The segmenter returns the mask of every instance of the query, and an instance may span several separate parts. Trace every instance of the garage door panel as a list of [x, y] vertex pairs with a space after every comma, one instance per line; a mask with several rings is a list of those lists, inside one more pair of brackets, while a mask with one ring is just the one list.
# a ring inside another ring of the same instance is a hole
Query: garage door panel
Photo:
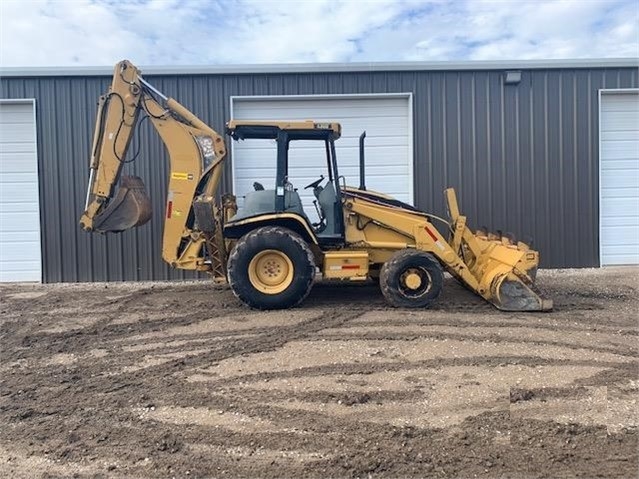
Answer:
[[[391, 191], [405, 194], [405, 181], [406, 175], [401, 172], [394, 174], [387, 174], [383, 180], [379, 179], [366, 182], [367, 188], [387, 194], [391, 194]], [[238, 190], [244, 191], [244, 195], [248, 191], [252, 191], [254, 182], [258, 182], [262, 184], [265, 189], [274, 189], [274, 179], [266, 172], [256, 175], [250, 178], [240, 178], [236, 179], [236, 186]], [[298, 189], [299, 195], [303, 194], [303, 190], [306, 185], [318, 179], [320, 175], [298, 175], [292, 185]], [[359, 185], [359, 173], [353, 169], [340, 176], [345, 176], [347, 186], [355, 187]], [[309, 190], [309, 196], [313, 193]]]
[[4, 229], [0, 229], [0, 245], [5, 242], [28, 241], [26, 242], [39, 241], [40, 235], [39, 231], [35, 230], [8, 231]]
[[8, 258], [12, 261], [28, 261], [32, 260], [33, 254], [32, 248], [37, 248], [39, 251], [39, 239], [32, 241], [23, 240], [6, 242], [0, 246], [0, 253], [4, 258]]
[[26, 109], [21, 105], [15, 105], [15, 108], [11, 109], [11, 111], [7, 111], [4, 107], [2, 112], [0, 112], [0, 127], [5, 128], [3, 127], [7, 125], [18, 124], [26, 124], [32, 126], [33, 124], [33, 112]]
[[612, 131], [601, 131], [601, 141], [636, 141], [636, 132], [632, 130], [616, 130]]
[[[17, 272], [25, 271], [40, 272], [40, 265], [39, 261], [35, 260], [17, 259], [11, 259], [3, 261], [3, 268], [0, 273]], [[27, 280], [25, 279], [18, 279], [18, 281], [23, 280]], [[9, 278], [9, 281], [15, 281], [13, 280]]]
[[601, 121], [603, 122], [604, 127], [601, 131], [615, 131], [613, 130], [623, 131], [634, 130], [635, 126], [639, 121], [639, 112], [635, 111], [602, 111]]
[[601, 166], [602, 171], [613, 170], [635, 170], [639, 169], [639, 165], [637, 163], [636, 158], [632, 158], [632, 157], [620, 159], [614, 157], [614, 155], [608, 156], [601, 154], [606, 160]]
[[[233, 114], [235, 119], [256, 119], [256, 117], [264, 114], [277, 115], [277, 117], [265, 116], [264, 119], [293, 119], [302, 118], [315, 121], [316, 117], [304, 117], [304, 112], [300, 109], [300, 104], [304, 103], [308, 105], [312, 103], [313, 112], [330, 116], [335, 114], [336, 110], [352, 111], [357, 110], [368, 112], [395, 112], [400, 114], [403, 107], [396, 98], [390, 98], [376, 97], [374, 105], [359, 98], [334, 98], [292, 98], [288, 99], [280, 98], [270, 100], [266, 99], [256, 100], [237, 98]], [[260, 109], [254, 108], [246, 108], [249, 102], [253, 105], [258, 105]]]
[[600, 227], [601, 265], [639, 264], [639, 93], [609, 94], [604, 92], [601, 96], [600, 114], [600, 190]]
[[[406, 146], [408, 142], [408, 135], [369, 136], [368, 131], [365, 141], [365, 146], [368, 148]], [[260, 150], [260, 149], [272, 151], [275, 156], [275, 150], [276, 142], [272, 140], [247, 140], [235, 143], [235, 150]], [[353, 148], [359, 149], [359, 135], [349, 136], [344, 135], [336, 142], [338, 155], [342, 151]], [[291, 142], [291, 148], [300, 149], [318, 149], [318, 142], [300, 141]]]
[[[348, 108], [337, 105], [340, 110], [339, 119], [335, 117], [334, 112], [337, 106], [327, 106], [315, 109], [318, 113], [312, 118], [292, 117], [289, 108], [285, 105], [278, 107], [271, 107], [262, 109], [252, 117], [241, 119], [256, 120], [309, 120], [336, 121], [340, 123], [346, 119], [357, 118], [375, 113], [381, 106], [363, 107], [353, 107]], [[405, 117], [405, 109], [400, 106], [391, 106], [385, 108], [384, 115], [390, 117]], [[236, 119], [239, 119], [236, 115]]]
[[25, 173], [30, 174], [37, 173], [37, 165], [32, 160], [35, 153], [34, 151], [22, 152], [7, 151], [5, 152], [0, 152], [0, 173], [12, 174], [19, 173]]
[[2, 101], [2, 107], [0, 110], [0, 117], [6, 117], [17, 114], [21, 114], [28, 113], [33, 121], [33, 111], [30, 107], [32, 102], [28, 101], [21, 100], [19, 101]]
[[[247, 149], [241, 151], [242, 169], [246, 168], [261, 167], [275, 167], [276, 161], [276, 157], [275, 148], [269, 149]], [[289, 152], [290, 164], [295, 165], [303, 164], [309, 167], [326, 166], [325, 152], [318, 148], [313, 149], [299, 150], [291, 148]], [[395, 157], [406, 157], [409, 153], [408, 145], [404, 145], [395, 147], [379, 147], [376, 151], [375, 155], [368, 154], [368, 146], [365, 161], [365, 165], [383, 165], [388, 164], [389, 160]], [[338, 165], [359, 164], [359, 148], [339, 148], [337, 151]], [[239, 151], [236, 149], [236, 157]]]
[[0, 282], [41, 281], [40, 261], [18, 261], [16, 262], [4, 262], [3, 267], [0, 271]]
[[[392, 117], [367, 117], [365, 127], [362, 127], [361, 118], [358, 119], [344, 118], [339, 117], [327, 118], [316, 117], [313, 119], [319, 122], [336, 121], [340, 123], [342, 127], [342, 132], [345, 137], [357, 138], [365, 129], [367, 133], [367, 138], [375, 136], [383, 137], [390, 136], [396, 136], [398, 132], [406, 133], [407, 123], [407, 117], [394, 116]], [[304, 117], [286, 118], [292, 120], [304, 120]], [[251, 118], [258, 120], [264, 120], [269, 118], [264, 114], [264, 118]], [[249, 140], [244, 142], [252, 141], [256, 140]], [[278, 118], [270, 118], [276, 120]]]
[[0, 143], [6, 142], [17, 143], [26, 143], [33, 144], [33, 139], [34, 135], [33, 130], [33, 123], [29, 124], [23, 123], [5, 123], [0, 128]]
[[20, 205], [20, 208], [11, 208], [11, 210], [4, 206], [0, 211], [0, 223], [2, 230], [7, 232], [32, 231], [39, 231], [39, 217], [34, 213], [38, 212], [38, 205], [34, 203], [31, 203], [27, 205]]
[[[619, 167], [626, 168], [636, 168], [636, 158], [639, 157], [639, 140], [627, 140], [623, 141], [608, 141], [602, 142], [601, 151], [602, 158], [606, 159], [605, 164], [601, 164], [603, 168], [615, 168]], [[615, 161], [616, 160], [624, 161], [623, 166], [619, 166]]]
[[635, 226], [630, 225], [620, 226], [609, 226], [602, 233], [601, 240], [608, 246], [622, 246], [626, 244], [639, 245], [639, 232]]
[[38, 184], [34, 181], [29, 183], [0, 183], [0, 187], [3, 191], [2, 193], [4, 200], [3, 205], [9, 203], [13, 204], [18, 203], [35, 204], [37, 207], [37, 202], [33, 200], [38, 196]]
[[9, 153], [27, 153], [34, 154], [36, 150], [36, 146], [35, 143], [27, 142], [16, 142], [8, 141], [6, 142], [0, 142], [0, 154]]
[[[327, 168], [325, 158], [322, 154], [317, 155], [305, 155], [299, 158], [292, 156], [289, 161], [289, 176], [292, 178], [300, 174], [313, 176], [317, 177], [321, 174], [327, 175]], [[261, 174], [267, 172], [271, 172], [273, 181], [274, 177], [273, 171], [275, 167], [275, 162], [271, 159], [256, 155], [246, 158], [245, 166], [237, 171], [236, 178], [252, 178], [257, 174]], [[367, 177], [372, 177], [376, 175], [385, 175], [400, 172], [406, 177], [409, 173], [408, 165], [388, 165], [388, 159], [380, 157], [369, 160], [367, 157], [365, 165]], [[355, 171], [359, 174], [359, 158], [354, 156], [351, 158], [344, 156], [339, 158], [338, 171], [340, 175], [345, 175], [346, 168]], [[403, 153], [408, 154], [408, 150], [406, 148]], [[400, 151], [397, 156], [402, 156]]]
[[606, 251], [604, 253], [608, 259], [607, 260], [606, 265], [611, 266], [621, 266], [626, 265], [639, 264], [639, 254], [625, 253], [616, 254]]
[[609, 227], [626, 226], [633, 226], [639, 228], [639, 218], [632, 216], [609, 216], [601, 219], [602, 235], [605, 228]]
[[27, 173], [23, 172], [19, 173], [10, 173], [5, 174], [4, 170], [0, 170], [1, 177], [0, 178], [0, 185], [3, 185], [11, 183], [28, 184], [34, 182], [34, 177], [37, 173], [37, 168], [32, 172]]
[[[409, 173], [408, 166], [406, 165], [397, 166], [387, 165], [366, 165], [366, 174], [371, 177], [380, 176], [385, 178], [395, 176], [406, 178]], [[340, 166], [339, 170], [339, 174], [348, 177], [357, 177], [359, 182], [359, 166], [351, 165], [353, 166]]]
[[637, 215], [637, 210], [639, 203], [635, 200], [631, 200], [627, 198], [619, 198], [613, 197], [611, 198], [602, 198], [601, 203], [601, 209], [607, 212], [606, 216], [613, 217], [622, 217], [631, 216], [633, 217]]
[[608, 259], [610, 265], [623, 265], [638, 264], [639, 256], [639, 243], [634, 245], [606, 246], [603, 251]]
[[636, 187], [607, 187], [602, 189], [602, 198], [625, 198], [637, 202], [636, 197]]
[[605, 101], [602, 102], [601, 107], [602, 112], [613, 111], [626, 111], [630, 110], [635, 111], [639, 111], [639, 98], [631, 98], [634, 93], [616, 94], [604, 93]]
[[613, 170], [603, 167], [601, 173], [602, 189], [611, 188], [635, 188], [639, 187], [639, 169], [635, 168], [630, 168], [619, 170]]

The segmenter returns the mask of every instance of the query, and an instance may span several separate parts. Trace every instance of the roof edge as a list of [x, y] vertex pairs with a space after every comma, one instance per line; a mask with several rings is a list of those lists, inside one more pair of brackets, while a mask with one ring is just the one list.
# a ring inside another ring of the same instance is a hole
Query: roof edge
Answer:
[[[562, 59], [540, 60], [473, 61], [451, 62], [446, 61], [428, 62], [380, 62], [269, 64], [228, 65], [141, 66], [140, 70], [146, 75], [210, 75], [243, 74], [286, 73], [323, 73], [346, 72], [439, 71], [532, 69], [601, 68], [625, 68], [630, 67], [639, 68], [639, 58], [606, 58], [604, 59]], [[111, 76], [114, 67], [94, 66], [84, 67], [0, 67], [0, 77], [37, 77], [60, 76]]]

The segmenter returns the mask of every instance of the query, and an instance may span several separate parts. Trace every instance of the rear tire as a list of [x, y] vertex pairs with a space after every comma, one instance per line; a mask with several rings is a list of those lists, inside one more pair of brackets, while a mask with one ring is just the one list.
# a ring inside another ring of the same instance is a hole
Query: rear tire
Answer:
[[380, 277], [380, 288], [387, 302], [396, 307], [411, 308], [420, 308], [428, 306], [440, 295], [443, 285], [443, 274], [441, 266], [434, 256], [425, 252], [407, 249], [397, 252], [382, 266]]
[[307, 297], [311, 289], [315, 273], [315, 266], [313, 254], [305, 241], [299, 235], [288, 229], [280, 227], [263, 227], [252, 231], [240, 238], [229, 256], [227, 267], [229, 284], [235, 295], [243, 302], [253, 308], [264, 310], [289, 308], [297, 305]]

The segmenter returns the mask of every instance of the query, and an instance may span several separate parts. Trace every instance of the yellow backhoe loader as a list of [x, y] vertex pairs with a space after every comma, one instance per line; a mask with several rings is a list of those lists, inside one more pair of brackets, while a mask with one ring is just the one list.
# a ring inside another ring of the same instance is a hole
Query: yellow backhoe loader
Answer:
[[[79, 224], [86, 230], [103, 233], [123, 231], [146, 223], [151, 218], [151, 203], [140, 178], [121, 175], [130, 141], [141, 114], [146, 114], [166, 146], [171, 161], [164, 222], [163, 259], [173, 267], [208, 272], [218, 281], [227, 281], [238, 298], [251, 307], [261, 309], [289, 308], [300, 303], [308, 296], [319, 269], [323, 278], [350, 281], [376, 279], [386, 300], [395, 307], [426, 307], [438, 297], [443, 285], [443, 271], [447, 271], [461, 283], [498, 308], [507, 311], [544, 311], [552, 308], [552, 301], [541, 298], [534, 286], [539, 254], [510, 235], [492, 234], [484, 230], [472, 232], [459, 209], [453, 189], [446, 189], [449, 222], [380, 193], [367, 190], [365, 183], [364, 134], [360, 138], [360, 187], [347, 187], [339, 174], [335, 144], [342, 132], [337, 122], [230, 120], [225, 131], [234, 140], [267, 139], [277, 142], [275, 184], [271, 190], [256, 182], [238, 211], [234, 196], [217, 193], [226, 152], [224, 138], [172, 98], [168, 98], [141, 77], [141, 72], [127, 60], [116, 65], [110, 90], [100, 99], [92, 149], [86, 207]], [[319, 178], [308, 185], [316, 199], [318, 221], [312, 222], [307, 216], [296, 188], [288, 180], [290, 142], [314, 140], [325, 154], [325, 164], [317, 164]], [[445, 238], [431, 221], [440, 219], [445, 227]]]

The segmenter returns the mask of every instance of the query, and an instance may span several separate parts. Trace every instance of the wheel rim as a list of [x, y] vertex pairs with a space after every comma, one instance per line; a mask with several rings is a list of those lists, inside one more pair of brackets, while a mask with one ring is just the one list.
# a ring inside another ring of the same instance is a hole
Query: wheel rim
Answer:
[[286, 254], [277, 250], [264, 250], [253, 257], [248, 267], [249, 279], [252, 285], [258, 290], [266, 294], [279, 294], [288, 288], [293, 281], [294, 269], [293, 264]]
[[411, 298], [417, 298], [426, 294], [430, 291], [432, 283], [432, 278], [429, 272], [424, 268], [416, 267], [406, 269], [400, 276], [399, 280], [399, 289], [402, 295]]

